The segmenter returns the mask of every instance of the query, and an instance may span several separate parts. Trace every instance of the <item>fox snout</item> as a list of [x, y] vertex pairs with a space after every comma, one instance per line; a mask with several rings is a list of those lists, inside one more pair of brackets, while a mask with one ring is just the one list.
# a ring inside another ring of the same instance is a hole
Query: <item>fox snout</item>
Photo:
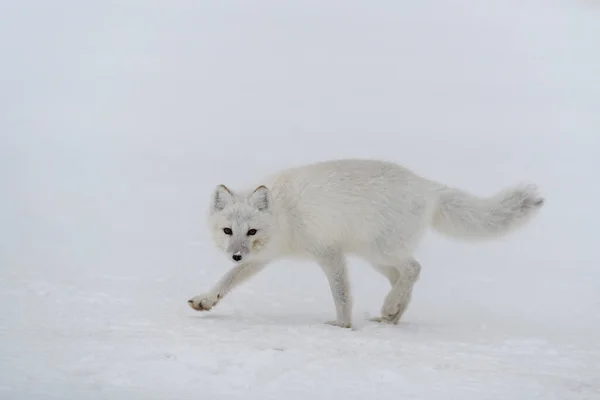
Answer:
[[249, 252], [248, 247], [243, 243], [236, 242], [232, 243], [231, 243], [227, 250], [227, 253], [230, 254], [232, 259], [236, 262], [238, 262], [242, 260]]

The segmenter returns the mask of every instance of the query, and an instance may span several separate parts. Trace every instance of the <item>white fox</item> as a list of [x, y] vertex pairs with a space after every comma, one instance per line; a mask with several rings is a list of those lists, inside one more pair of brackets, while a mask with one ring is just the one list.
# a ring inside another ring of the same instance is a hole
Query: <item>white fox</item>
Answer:
[[429, 226], [448, 236], [465, 239], [482, 239], [498, 237], [519, 228], [533, 217], [545, 202], [534, 185], [518, 186], [486, 198], [477, 197], [419, 176], [405, 168], [390, 162], [373, 160], [346, 159], [321, 162], [287, 169], [266, 180], [254, 190], [235, 192], [222, 185], [217, 186], [212, 195], [208, 218], [214, 242], [235, 264], [210, 291], [187, 301], [197, 311], [210, 310], [235, 287], [260, 271], [271, 261], [285, 257], [296, 257], [314, 259], [322, 268], [329, 282], [336, 310], [336, 319], [328, 324], [348, 328], [352, 326], [352, 304], [345, 256], [351, 254], [364, 258], [392, 284], [381, 309], [381, 316], [371, 320], [397, 324], [409, 304], [413, 286], [419, 277], [421, 266], [412, 256]]

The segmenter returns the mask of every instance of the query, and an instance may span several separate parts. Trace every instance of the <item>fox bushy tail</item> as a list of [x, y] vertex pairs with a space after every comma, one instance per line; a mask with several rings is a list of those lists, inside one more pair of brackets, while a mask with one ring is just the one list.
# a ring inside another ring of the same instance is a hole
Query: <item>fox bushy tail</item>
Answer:
[[544, 203], [544, 198], [540, 196], [536, 185], [521, 185], [504, 190], [490, 197], [477, 197], [460, 190], [447, 187], [440, 189], [439, 193], [437, 208], [434, 214], [432, 224], [434, 229], [441, 233], [454, 238], [472, 240], [496, 238], [507, 234], [521, 227], [535, 216]]

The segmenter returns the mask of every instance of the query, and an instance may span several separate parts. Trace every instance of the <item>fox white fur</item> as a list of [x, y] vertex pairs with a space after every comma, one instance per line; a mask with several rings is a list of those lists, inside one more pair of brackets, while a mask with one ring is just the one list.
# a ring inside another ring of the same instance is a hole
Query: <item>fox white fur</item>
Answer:
[[215, 244], [236, 264], [206, 293], [190, 299], [187, 303], [197, 311], [210, 310], [234, 288], [263, 269], [269, 262], [286, 257], [310, 258], [322, 267], [330, 286], [336, 311], [336, 319], [328, 323], [342, 327], [352, 327], [352, 302], [346, 264], [346, 255], [356, 255], [366, 260], [390, 281], [391, 289], [386, 297], [377, 321], [397, 323], [409, 304], [413, 287], [419, 277], [421, 266], [412, 256], [429, 227], [448, 236], [468, 240], [497, 238], [522, 226], [532, 218], [545, 202], [534, 185], [515, 186], [488, 197], [478, 197], [419, 176], [407, 169], [391, 162], [372, 160], [347, 159], [322, 162], [286, 169], [246, 191], [234, 191], [221, 184], [215, 188], [211, 199], [208, 220]]

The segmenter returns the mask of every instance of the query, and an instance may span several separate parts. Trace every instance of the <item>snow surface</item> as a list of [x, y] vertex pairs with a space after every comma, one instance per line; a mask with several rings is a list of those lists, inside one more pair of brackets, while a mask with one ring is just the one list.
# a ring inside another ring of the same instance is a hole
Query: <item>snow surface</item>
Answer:
[[[475, 0], [367, 1], [112, 1], [94, 2], [58, 1], [7, 1], [0, 3], [0, 184], [0, 399], [477, 399], [600, 399], [600, 258], [598, 254], [600, 143], [600, 9], [591, 1], [517, 0], [485, 2]], [[280, 261], [230, 295], [209, 313], [195, 313], [185, 301], [209, 288], [231, 265], [212, 245], [203, 219], [210, 193], [218, 182], [236, 188], [284, 166], [340, 157], [370, 157], [395, 160], [428, 177], [484, 195], [521, 181], [538, 182], [547, 199], [544, 210], [529, 227], [503, 240], [478, 244], [453, 242], [430, 233], [417, 255], [424, 268], [403, 322], [395, 327], [366, 321], [378, 313], [388, 282], [362, 261], [353, 259], [350, 268], [355, 300], [355, 331], [324, 325], [335, 313], [326, 280], [316, 264]]]

